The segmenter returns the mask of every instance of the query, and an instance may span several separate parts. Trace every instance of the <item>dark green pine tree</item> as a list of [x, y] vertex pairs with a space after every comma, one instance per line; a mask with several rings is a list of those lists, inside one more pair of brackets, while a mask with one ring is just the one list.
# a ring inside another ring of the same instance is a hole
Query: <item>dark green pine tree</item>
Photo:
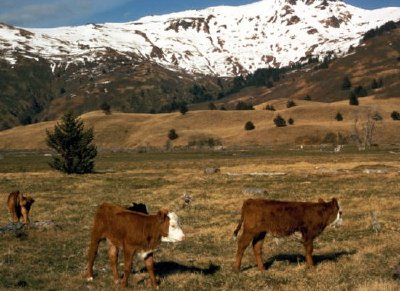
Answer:
[[46, 142], [48, 146], [57, 152], [57, 156], [54, 156], [52, 160], [49, 164], [52, 168], [68, 174], [84, 174], [93, 172], [94, 164], [94, 159], [97, 154], [97, 148], [93, 143], [94, 135], [93, 128], [85, 129], [83, 121], [75, 116], [71, 113], [65, 113], [60, 122], [55, 125], [53, 133], [46, 129]]

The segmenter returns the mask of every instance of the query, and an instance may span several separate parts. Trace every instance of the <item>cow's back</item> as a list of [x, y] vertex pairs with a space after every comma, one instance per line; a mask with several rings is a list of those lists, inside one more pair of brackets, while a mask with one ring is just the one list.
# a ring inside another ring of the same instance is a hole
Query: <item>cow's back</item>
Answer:
[[243, 216], [244, 230], [250, 232], [258, 233], [264, 231], [276, 235], [288, 235], [300, 229], [310, 220], [309, 217], [314, 215], [313, 213], [317, 211], [312, 203], [302, 202], [290, 202], [262, 199], [249, 199], [244, 202], [242, 210]]

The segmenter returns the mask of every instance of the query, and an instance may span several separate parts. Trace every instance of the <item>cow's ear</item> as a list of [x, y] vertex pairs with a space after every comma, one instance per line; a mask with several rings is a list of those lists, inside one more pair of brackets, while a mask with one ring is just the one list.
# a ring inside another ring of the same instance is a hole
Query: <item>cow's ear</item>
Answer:
[[319, 198], [318, 201], [320, 203], [325, 203], [325, 201], [321, 198]]
[[332, 198], [332, 202], [333, 204], [338, 206], [339, 205], [338, 202], [337, 198], [333, 197], [335, 198]]

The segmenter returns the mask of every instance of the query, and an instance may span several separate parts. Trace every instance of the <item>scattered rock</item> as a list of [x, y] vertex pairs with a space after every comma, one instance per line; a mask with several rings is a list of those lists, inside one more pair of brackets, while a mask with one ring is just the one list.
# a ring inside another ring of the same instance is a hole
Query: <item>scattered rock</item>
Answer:
[[261, 195], [268, 194], [268, 193], [265, 189], [254, 187], [246, 187], [248, 188], [244, 188], [242, 192], [244, 194]]
[[220, 172], [220, 168], [215, 166], [211, 167], [209, 167], [205, 168], [204, 173], [207, 174], [213, 174], [218, 173]]
[[61, 229], [61, 226], [56, 223], [53, 221], [35, 221], [35, 222], [28, 224], [24, 224], [20, 222], [16, 223], [11, 222], [6, 225], [2, 227], [0, 227], [0, 234], [8, 232], [13, 232], [17, 234], [19, 234], [22, 230], [27, 229], [36, 229], [43, 230], [56, 229]]

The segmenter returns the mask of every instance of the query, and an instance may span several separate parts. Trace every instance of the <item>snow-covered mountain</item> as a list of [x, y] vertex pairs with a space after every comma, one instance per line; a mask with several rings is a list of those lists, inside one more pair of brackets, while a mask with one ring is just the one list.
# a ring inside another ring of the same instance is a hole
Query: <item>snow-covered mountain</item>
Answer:
[[89, 24], [84, 26], [44, 29], [26, 29], [0, 24], [0, 57], [11, 63], [17, 62], [20, 56], [31, 58], [41, 57], [47, 59], [55, 66], [65, 66], [72, 62], [100, 61], [107, 58], [107, 52], [111, 49], [122, 55], [139, 57], [149, 59], [171, 69], [183, 69], [190, 72], [231, 76], [253, 71], [258, 68], [272, 66], [276, 67], [288, 65], [299, 60], [307, 55], [315, 55], [322, 56], [329, 51], [333, 51], [340, 55], [348, 51], [349, 46], [357, 46], [362, 35], [367, 31], [391, 20], [396, 21], [400, 20], [400, 7], [366, 10], [349, 5], [339, 0], [263, 0], [251, 4], [235, 7], [221, 6], [157, 16], [150, 16], [126, 23]]

